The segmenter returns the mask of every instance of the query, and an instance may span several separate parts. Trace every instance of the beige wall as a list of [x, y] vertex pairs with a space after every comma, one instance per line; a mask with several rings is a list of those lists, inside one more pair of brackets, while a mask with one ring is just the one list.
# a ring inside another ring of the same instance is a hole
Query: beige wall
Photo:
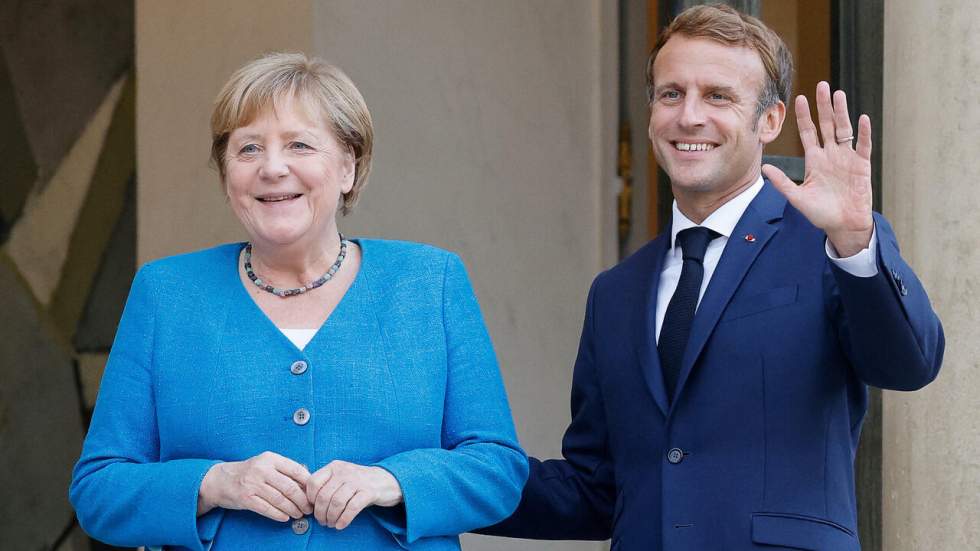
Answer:
[[138, 250], [139, 262], [239, 239], [243, 236], [219, 189], [217, 173], [207, 166], [210, 147], [209, 120], [213, 99], [232, 71], [257, 55], [270, 50], [310, 50], [312, 43], [311, 3], [307, 0], [287, 0], [274, 2], [223, 0], [176, 0], [164, 2], [141, 0], [136, 3]]
[[[355, 1], [270, 3], [227, 1], [217, 2], [139, 2], [137, 12], [139, 251], [141, 261], [242, 237], [218, 190], [216, 174], [207, 167], [209, 108], [214, 96], [233, 68], [266, 49], [299, 49], [317, 54], [343, 67], [363, 93], [375, 120], [377, 138], [372, 177], [353, 216], [339, 223], [346, 234], [423, 241], [459, 252], [468, 267], [498, 354], [522, 442], [532, 455], [558, 456], [561, 436], [569, 418], [569, 387], [588, 287], [596, 272], [615, 261], [616, 16], [615, 3], [599, 1], [413, 2], [369, 2]], [[465, 535], [466, 550], [528, 549], [594, 550], [607, 548], [601, 543], [533, 543]]]
[[[603, 121], [615, 116], [615, 107], [604, 108], [613, 86], [601, 87], [602, 23], [598, 2], [537, 1], [484, 2], [371, 3], [349, 0], [314, 4], [314, 51], [345, 69], [362, 91], [376, 121], [377, 147], [371, 181], [355, 214], [341, 225], [351, 234], [423, 241], [460, 252], [469, 270], [497, 349], [522, 443], [532, 455], [552, 457], [560, 454], [560, 438], [568, 419], [570, 378], [589, 284], [612, 248], [600, 240], [602, 224], [603, 181], [611, 181], [615, 169], [603, 153]], [[596, 544], [532, 543], [466, 536], [466, 549], [597, 549]]]
[[944, 325], [947, 342], [944, 367], [937, 381], [922, 391], [909, 394], [886, 392], [884, 396], [884, 549], [898, 551], [975, 549], [980, 538], [980, 399], [980, 254], [977, 209], [980, 204], [976, 147], [980, 144], [980, 20], [974, 0], [891, 0], [885, 3], [884, 42], [884, 211], [893, 222], [905, 255], [925, 284]]
[[[354, 1], [316, 3], [314, 47], [317, 54], [345, 68], [364, 94], [375, 120], [377, 139], [375, 167], [361, 204], [344, 225], [351, 233], [424, 241], [461, 252], [478, 286], [493, 290], [483, 303], [489, 318], [509, 318], [523, 326], [527, 311], [508, 311], [510, 299], [538, 287], [529, 309], [566, 301], [571, 293], [584, 292], [601, 262], [599, 194], [600, 168], [598, 30], [589, 3], [570, 10], [564, 2], [463, 3], [452, 1], [429, 3], [426, 10], [411, 2], [370, 4]], [[511, 343], [523, 353], [541, 349], [541, 337], [569, 317], [578, 318], [582, 303], [557, 307], [548, 323], [524, 328], [526, 343]], [[561, 279], [548, 276], [561, 269]]]

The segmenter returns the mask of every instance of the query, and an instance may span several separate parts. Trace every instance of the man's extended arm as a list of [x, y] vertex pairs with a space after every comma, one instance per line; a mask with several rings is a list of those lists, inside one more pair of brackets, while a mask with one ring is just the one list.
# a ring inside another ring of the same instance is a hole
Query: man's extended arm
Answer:
[[585, 320], [574, 370], [571, 403], [572, 420], [563, 438], [563, 460], [540, 460], [530, 457], [530, 473], [519, 507], [510, 518], [496, 525], [479, 530], [483, 534], [522, 538], [551, 539], [605, 540], [610, 537], [615, 491], [612, 464], [609, 455], [605, 412], [596, 372], [596, 359], [594, 353], [594, 305], [596, 289], [600, 276], [589, 291]]
[[811, 118], [807, 99], [800, 95], [795, 100], [795, 112], [805, 156], [805, 181], [798, 187], [777, 168], [764, 164], [763, 171], [781, 193], [813, 224], [826, 232], [829, 242], [840, 256], [848, 257], [869, 246], [872, 234], [876, 232], [878, 273], [871, 277], [856, 277], [834, 263], [829, 267], [827, 280], [839, 297], [839, 311], [830, 313], [838, 319], [838, 334], [859, 379], [868, 384], [888, 389], [911, 390], [920, 388], [934, 379], [941, 365], [944, 343], [942, 328], [918, 279], [901, 257], [894, 234], [886, 220], [872, 211], [871, 160], [871, 122], [867, 115], [860, 115], [855, 146], [845, 95], [841, 90], [831, 94], [829, 84], [820, 82], [816, 91], [819, 131]]
[[938, 374], [944, 351], [944, 336], [941, 324], [933, 310], [925, 290], [911, 269], [902, 258], [892, 229], [885, 218], [876, 214], [875, 223], [878, 242], [878, 273], [871, 277], [857, 277], [836, 266], [831, 267], [830, 275], [839, 295], [839, 311], [830, 313], [838, 320], [838, 334], [859, 379], [868, 385], [895, 390], [916, 390], [931, 382]]

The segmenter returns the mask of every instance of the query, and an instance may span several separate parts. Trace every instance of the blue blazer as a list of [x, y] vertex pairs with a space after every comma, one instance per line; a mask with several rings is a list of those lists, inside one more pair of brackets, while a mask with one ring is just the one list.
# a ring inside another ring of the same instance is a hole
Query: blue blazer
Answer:
[[[74, 471], [69, 495], [83, 529], [97, 539], [119, 546], [149, 545], [199, 550], [286, 549], [459, 549], [457, 534], [501, 520], [515, 508], [527, 475], [527, 460], [518, 445], [492, 346], [464, 269], [457, 256], [432, 247], [390, 241], [358, 240], [363, 252], [361, 270], [339, 305], [306, 348], [299, 351], [257, 307], [238, 278], [239, 243], [149, 263], [136, 276], [112, 349], [83, 451]], [[318, 525], [309, 515], [307, 529], [270, 520], [251, 512], [216, 509], [199, 518], [195, 515], [200, 481], [214, 462], [244, 460], [268, 449], [317, 470], [336, 458], [387, 469], [400, 481], [405, 506], [367, 509], [343, 532]], [[294, 423], [292, 413], [302, 406], [310, 412], [308, 423]], [[290, 368], [296, 361], [305, 361], [308, 369], [295, 375]]]
[[697, 310], [673, 402], [666, 395], [654, 334], [658, 282], [670, 235], [662, 235], [632, 256], [596, 278], [589, 293], [584, 326], [574, 371], [571, 401], [572, 419], [563, 440], [563, 460], [531, 461], [531, 475], [516, 514], [485, 533], [531, 538], [612, 540], [613, 550], [672, 551], [804, 549], [858, 551], [853, 462], [867, 405], [867, 385], [911, 391], [933, 381], [940, 367], [944, 343], [941, 326], [919, 281], [900, 256], [892, 229], [876, 214], [879, 274], [871, 278], [853, 277], [830, 263], [824, 249], [825, 237], [767, 183], [737, 224]]

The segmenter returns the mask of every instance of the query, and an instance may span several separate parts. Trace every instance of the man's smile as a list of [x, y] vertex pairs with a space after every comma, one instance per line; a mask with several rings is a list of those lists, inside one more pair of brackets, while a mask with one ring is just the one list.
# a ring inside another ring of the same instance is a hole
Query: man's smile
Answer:
[[709, 151], [716, 147], [716, 145], [712, 143], [702, 142], [681, 142], [672, 142], [675, 149], [681, 151]]

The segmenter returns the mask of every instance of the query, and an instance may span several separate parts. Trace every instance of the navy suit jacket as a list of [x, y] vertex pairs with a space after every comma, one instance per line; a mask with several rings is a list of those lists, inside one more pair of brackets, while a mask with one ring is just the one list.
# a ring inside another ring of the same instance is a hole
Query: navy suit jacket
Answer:
[[739, 220], [697, 310], [673, 402], [666, 395], [655, 339], [655, 317], [658, 283], [670, 236], [662, 235], [615, 267], [599, 275], [590, 289], [571, 395], [572, 420], [563, 439], [563, 460], [533, 461], [520, 506], [511, 518], [482, 532], [523, 538], [611, 540], [613, 550], [714, 551], [793, 549], [858, 551], [853, 462], [867, 405], [867, 385], [896, 390], [915, 390], [935, 379], [945, 347], [942, 328], [917, 277], [902, 259], [890, 225], [876, 213], [879, 275], [869, 278], [854, 277], [831, 264], [824, 250], [825, 236], [767, 182]]

